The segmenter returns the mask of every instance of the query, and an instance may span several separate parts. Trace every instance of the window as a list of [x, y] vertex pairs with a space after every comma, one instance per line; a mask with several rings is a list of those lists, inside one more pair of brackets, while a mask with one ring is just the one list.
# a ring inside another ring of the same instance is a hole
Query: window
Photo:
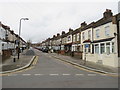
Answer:
[[105, 53], [105, 44], [101, 44], [101, 54]]
[[73, 35], [73, 42], [75, 42], [75, 35]]
[[94, 45], [92, 45], [92, 54], [94, 54]]
[[97, 29], [96, 32], [96, 38], [99, 38], [100, 37], [99, 33], [99, 29]]
[[86, 47], [84, 44], [85, 49], [84, 47], [84, 52], [86, 53], [87, 52]]
[[80, 51], [83, 52], [83, 45], [80, 46]]
[[80, 46], [77, 46], [77, 51], [80, 51]]
[[108, 26], [106, 27], [105, 28], [105, 36], [109, 36], [110, 34], [110, 27]]
[[71, 39], [70, 35], [69, 37], [68, 35], [68, 41], [72, 40]]
[[106, 54], [110, 54], [110, 43], [106, 43]]
[[112, 42], [112, 52], [113, 54], [115, 50], [114, 49], [114, 42]]
[[86, 53], [90, 53], [91, 49], [90, 51], [91, 47], [90, 49], [90, 44], [85, 44], [85, 51]]
[[85, 33], [83, 31], [82, 35], [82, 39], [85, 40]]
[[77, 35], [77, 41], [79, 41], [80, 35], [79, 37], [79, 32]]
[[88, 33], [88, 39], [91, 39], [91, 30], [89, 30]]
[[95, 47], [95, 53], [99, 54], [99, 44], [96, 44]]
[[91, 52], [90, 48], [91, 50], [90, 45], [89, 43], [88, 50], [89, 54]]

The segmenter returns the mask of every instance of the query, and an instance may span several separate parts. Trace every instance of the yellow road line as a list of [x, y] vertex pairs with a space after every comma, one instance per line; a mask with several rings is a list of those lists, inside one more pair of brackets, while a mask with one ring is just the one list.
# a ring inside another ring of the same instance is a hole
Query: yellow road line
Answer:
[[[31, 67], [28, 67], [24, 69], [13, 72], [6, 73], [4, 74], [0, 74], [0, 76], [4, 76], [12, 74], [18, 73], [29, 70], [35, 67], [33, 66], [29, 66]], [[32, 64], [34, 63], [34, 66], [36, 64], [38, 60], [38, 56], [36, 56]]]
[[96, 73], [101, 75], [105, 75], [115, 77], [120, 77], [120, 75], [107, 74], [106, 74], [99, 72], [90, 70], [80, 67], [76, 65], [74, 65], [70, 63], [65, 61], [65, 60], [57, 58], [53, 56], [51, 57], [58, 59], [60, 61], [65, 63], [66, 64], [71, 65], [81, 70], [83, 70], [89, 72]]

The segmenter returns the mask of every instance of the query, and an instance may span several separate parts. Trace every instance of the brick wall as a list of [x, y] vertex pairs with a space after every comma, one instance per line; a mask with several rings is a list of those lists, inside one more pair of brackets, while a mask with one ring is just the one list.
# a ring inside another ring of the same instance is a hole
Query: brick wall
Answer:
[[74, 52], [74, 55], [73, 55], [75, 58], [82, 59], [82, 53], [80, 52]]
[[3, 52], [2, 59], [3, 63], [4, 61], [4, 60], [8, 59], [12, 54], [12, 50], [8, 49], [10, 50], [5, 50], [1, 51]]

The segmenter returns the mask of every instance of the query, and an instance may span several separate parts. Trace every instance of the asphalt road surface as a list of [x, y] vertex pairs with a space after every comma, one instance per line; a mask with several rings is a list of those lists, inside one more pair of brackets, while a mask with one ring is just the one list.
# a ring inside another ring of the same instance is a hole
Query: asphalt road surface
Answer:
[[38, 61], [34, 67], [26, 71], [22, 71], [22, 72], [15, 73], [5, 76], [3, 76], [2, 80], [2, 84], [3, 88], [118, 88], [118, 79], [117, 77], [113, 77], [105, 75], [103, 75], [91, 72], [81, 69], [77, 68], [73, 66], [58, 60], [52, 57], [47, 53], [43, 53], [39, 51], [35, 51], [36, 53], [39, 57]]

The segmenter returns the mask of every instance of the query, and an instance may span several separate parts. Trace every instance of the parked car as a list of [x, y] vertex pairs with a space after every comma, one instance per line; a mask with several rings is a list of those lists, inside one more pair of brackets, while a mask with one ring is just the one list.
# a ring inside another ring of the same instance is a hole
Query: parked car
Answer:
[[42, 52], [44, 52], [48, 53], [49, 49], [48, 48], [44, 48], [43, 47]]

